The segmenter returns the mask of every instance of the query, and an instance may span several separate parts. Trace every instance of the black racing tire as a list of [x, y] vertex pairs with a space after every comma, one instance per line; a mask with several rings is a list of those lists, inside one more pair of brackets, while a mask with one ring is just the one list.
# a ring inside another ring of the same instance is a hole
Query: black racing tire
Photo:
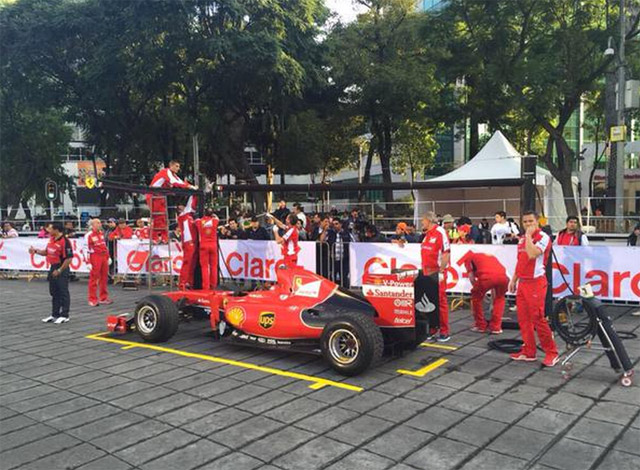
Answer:
[[155, 343], [167, 342], [176, 332], [178, 328], [179, 318], [179, 314], [177, 306], [170, 298], [160, 295], [149, 295], [141, 300], [136, 306], [134, 317], [135, 326], [138, 333], [146, 342]]
[[346, 376], [356, 376], [380, 360], [384, 349], [384, 342], [382, 333], [371, 317], [361, 313], [346, 313], [326, 324], [321, 337], [321, 350], [324, 357], [337, 372]]

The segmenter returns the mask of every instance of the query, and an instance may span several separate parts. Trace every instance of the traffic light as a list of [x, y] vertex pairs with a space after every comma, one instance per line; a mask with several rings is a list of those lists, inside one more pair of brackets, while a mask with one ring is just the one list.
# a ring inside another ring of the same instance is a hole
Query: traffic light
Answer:
[[52, 201], [56, 200], [58, 195], [58, 190], [57, 183], [53, 181], [50, 180], [46, 182], [45, 187], [45, 195], [47, 200]]

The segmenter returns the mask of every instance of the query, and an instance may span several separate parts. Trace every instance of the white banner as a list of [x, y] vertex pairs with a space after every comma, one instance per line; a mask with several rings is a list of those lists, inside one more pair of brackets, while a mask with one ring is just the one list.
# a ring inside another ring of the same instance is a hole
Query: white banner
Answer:
[[[46, 261], [46, 257], [35, 254], [31, 255], [28, 251], [31, 246], [40, 249], [45, 249], [49, 239], [33, 237], [19, 237], [13, 238], [0, 239], [0, 269], [13, 270], [36, 271], [49, 271], [49, 265]], [[84, 248], [85, 242], [83, 237], [76, 239], [70, 239], [73, 248], [74, 256], [70, 266], [71, 270], [75, 272], [87, 272], [89, 271], [85, 258]]]
[[[282, 258], [280, 245], [273, 241], [231, 240], [220, 240], [219, 266], [222, 276], [227, 278], [275, 280], [275, 263]], [[136, 240], [119, 240], [117, 248], [118, 274], [132, 274], [145, 273], [147, 269], [147, 260], [149, 256], [149, 243]], [[168, 272], [168, 245], [158, 245], [153, 247], [150, 262], [151, 272]], [[316, 270], [316, 255], [315, 242], [300, 242], [299, 264], [312, 271]], [[173, 241], [171, 246], [172, 268], [173, 273], [178, 275], [182, 264], [182, 250], [180, 244]]]
[[[640, 247], [602, 246], [574, 247], [556, 247], [554, 248], [560, 264], [553, 261], [553, 286], [554, 296], [562, 296], [570, 293], [562, 277], [561, 272], [575, 292], [580, 284], [592, 284], [595, 295], [603, 299], [640, 301]], [[350, 248], [350, 267], [352, 286], [360, 286], [363, 272], [387, 272], [392, 269], [420, 267], [420, 244], [408, 244], [403, 247], [388, 243], [351, 243]], [[275, 280], [274, 271], [275, 262], [282, 258], [279, 246], [275, 242], [220, 240], [221, 253], [234, 278]], [[470, 286], [464, 266], [464, 256], [469, 250], [489, 253], [497, 257], [511, 276], [515, 267], [516, 246], [470, 245], [453, 245], [451, 266], [448, 271], [448, 291], [453, 292], [469, 292]], [[20, 237], [9, 239], [0, 239], [0, 270], [47, 271], [49, 267], [44, 256], [28, 254], [30, 245], [44, 250], [48, 240], [34, 237]], [[149, 254], [148, 243], [135, 240], [120, 240], [118, 244], [117, 265], [119, 274], [145, 273]], [[84, 252], [84, 238], [70, 239], [74, 252], [71, 270], [77, 272], [88, 272]], [[312, 242], [300, 242], [299, 263], [307, 269], [316, 271], [316, 244]], [[155, 246], [151, 258], [151, 270], [157, 272], [166, 272], [168, 260], [161, 259], [168, 251], [166, 246]], [[181, 244], [173, 242], [172, 247], [172, 271], [178, 275], [182, 262]], [[220, 264], [224, 277], [229, 276], [222, 258]]]
[[[553, 292], [556, 297], [568, 295], [570, 291], [562, 278], [562, 273], [576, 293], [579, 285], [588, 283], [592, 285], [595, 295], [603, 299], [635, 301], [640, 301], [640, 247], [596, 246], [580, 247], [554, 246], [559, 263], [553, 260]], [[389, 272], [394, 269], [417, 269], [421, 266], [420, 244], [407, 244], [403, 247], [388, 243], [352, 243], [350, 247], [350, 269], [352, 286], [360, 286], [363, 274], [367, 272]], [[469, 292], [471, 287], [468, 278], [468, 274], [464, 268], [464, 257], [470, 250], [494, 255], [504, 266], [509, 276], [513, 275], [516, 262], [516, 245], [452, 245], [451, 265], [447, 272], [447, 284], [449, 292]]]

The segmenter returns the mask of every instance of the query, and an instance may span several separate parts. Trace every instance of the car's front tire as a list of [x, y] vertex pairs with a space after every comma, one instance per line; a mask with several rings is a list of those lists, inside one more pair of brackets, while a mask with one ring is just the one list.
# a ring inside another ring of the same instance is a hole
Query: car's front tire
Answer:
[[150, 295], [141, 300], [136, 306], [134, 318], [136, 330], [141, 337], [147, 342], [154, 343], [165, 342], [174, 335], [178, 328], [179, 316], [178, 309], [174, 302], [169, 298], [161, 295]]
[[352, 376], [359, 374], [380, 360], [384, 347], [384, 343], [382, 333], [371, 317], [360, 313], [347, 313], [329, 322], [324, 328], [321, 338], [321, 350], [325, 358], [336, 371], [343, 375]]

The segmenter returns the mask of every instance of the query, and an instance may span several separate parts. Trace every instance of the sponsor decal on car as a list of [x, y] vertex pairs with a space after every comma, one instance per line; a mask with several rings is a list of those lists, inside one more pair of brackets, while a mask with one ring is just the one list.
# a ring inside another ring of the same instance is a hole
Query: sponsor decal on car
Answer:
[[396, 317], [394, 320], [394, 324], [409, 324], [413, 321], [412, 320], [411, 318], [406, 318]]
[[273, 312], [263, 312], [259, 314], [258, 322], [259, 326], [265, 329], [268, 329], [272, 327], [275, 323], [275, 313]]
[[363, 290], [365, 297], [399, 298], [404, 299], [412, 299], [414, 295], [414, 291], [413, 287], [403, 286], [386, 286], [364, 285]]
[[411, 307], [413, 304], [413, 300], [411, 299], [395, 299], [394, 302], [394, 306], [399, 307]]
[[294, 288], [294, 295], [299, 296], [314, 298], [318, 298], [321, 286], [322, 281], [320, 280], [304, 284]]
[[237, 327], [241, 327], [244, 322], [245, 318], [245, 312], [243, 308], [239, 307], [233, 307], [226, 311], [225, 316], [228, 321], [233, 325]]

